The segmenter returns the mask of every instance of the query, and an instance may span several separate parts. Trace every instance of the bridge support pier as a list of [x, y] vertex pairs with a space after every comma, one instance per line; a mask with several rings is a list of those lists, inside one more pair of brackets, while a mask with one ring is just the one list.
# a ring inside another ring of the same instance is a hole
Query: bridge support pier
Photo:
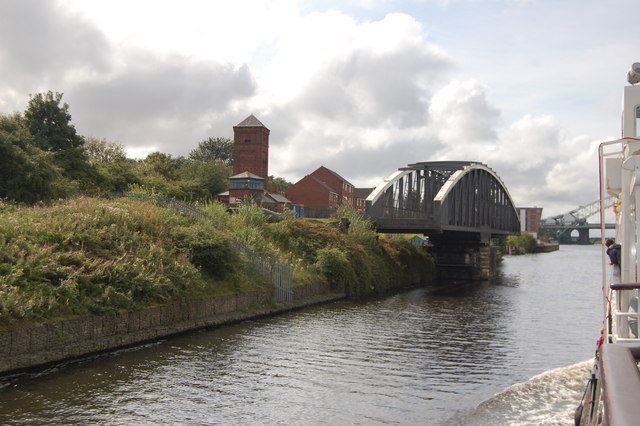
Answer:
[[430, 239], [433, 245], [430, 250], [435, 262], [438, 277], [443, 279], [464, 280], [472, 280], [476, 281], [493, 279], [496, 275], [497, 253], [497, 247], [492, 247], [476, 238], [463, 239], [459, 238], [447, 238], [443, 236], [431, 236]]
[[578, 232], [578, 244], [585, 245], [589, 244], [589, 229], [579, 229]]

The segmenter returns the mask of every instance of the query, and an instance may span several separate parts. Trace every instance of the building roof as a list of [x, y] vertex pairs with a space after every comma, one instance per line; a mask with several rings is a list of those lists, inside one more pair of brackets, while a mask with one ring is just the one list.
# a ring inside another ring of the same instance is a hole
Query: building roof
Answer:
[[291, 203], [292, 202], [280, 194], [266, 191], [262, 194], [256, 194], [255, 198], [260, 200], [262, 203], [279, 204]]
[[375, 188], [355, 188], [355, 197], [361, 199], [366, 199], [369, 195]]
[[319, 179], [312, 175], [308, 175], [308, 176], [326, 189], [331, 192], [333, 192], [337, 194], [337, 191], [336, 191], [323, 181]]
[[267, 192], [269, 196], [279, 203], [291, 203], [291, 201], [283, 195], [279, 193], [269, 192]]
[[252, 114], [246, 118], [234, 127], [262, 127], [266, 128], [267, 127], [262, 123]]
[[249, 178], [250, 179], [259, 179], [264, 181], [265, 179], [261, 177], [247, 171], [235, 175], [228, 178], [231, 179], [245, 179]]
[[316, 171], [321, 169], [325, 169], [326, 170], [335, 176], [342, 181], [347, 183], [353, 186], [348, 180], [344, 178], [334, 171], [324, 166], [320, 166]]

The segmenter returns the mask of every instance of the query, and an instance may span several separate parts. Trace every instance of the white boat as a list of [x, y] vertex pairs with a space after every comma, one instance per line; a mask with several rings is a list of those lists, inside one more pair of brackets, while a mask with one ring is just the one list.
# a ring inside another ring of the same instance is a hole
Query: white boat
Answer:
[[[640, 100], [640, 63], [634, 63], [626, 76], [630, 85], [623, 88], [622, 139], [602, 143], [599, 148], [601, 217], [600, 217], [603, 252], [602, 290], [603, 296], [603, 326], [596, 350], [593, 369], [581, 403], [576, 412], [575, 425], [640, 425], [640, 371], [638, 365], [640, 358], [640, 337], [638, 327], [640, 323]], [[619, 267], [609, 265], [610, 261], [605, 251], [605, 213], [603, 201], [609, 195], [617, 198], [614, 208], [616, 222], [615, 241], [621, 245], [620, 263]]]

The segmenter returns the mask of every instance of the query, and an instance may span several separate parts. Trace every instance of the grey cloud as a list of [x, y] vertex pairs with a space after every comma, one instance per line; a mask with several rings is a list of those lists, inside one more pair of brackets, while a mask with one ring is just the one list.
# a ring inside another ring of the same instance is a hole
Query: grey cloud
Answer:
[[255, 84], [247, 66], [236, 68], [232, 66], [201, 62], [194, 62], [178, 56], [162, 59], [137, 51], [136, 55], [128, 61], [131, 65], [117, 75], [79, 84], [70, 90], [68, 101], [74, 108], [74, 119], [78, 124], [79, 130], [90, 129], [93, 134], [110, 139], [118, 139], [126, 145], [154, 145], [165, 152], [182, 155], [187, 153], [193, 146], [185, 147], [186, 142], [198, 143], [192, 138], [203, 139], [215, 115], [224, 114], [231, 102], [248, 97], [255, 92]]
[[20, 1], [0, 1], [0, 71], [3, 81], [0, 85], [6, 85], [14, 89], [32, 90], [33, 86], [58, 85], [69, 70], [80, 68], [92, 71], [106, 71], [110, 64], [110, 48], [103, 34], [84, 20], [59, 8], [52, 1], [22, 0]]
[[159, 150], [178, 155], [186, 154], [211, 131], [211, 123], [226, 115], [232, 102], [245, 99], [255, 92], [255, 82], [247, 66], [240, 67], [192, 60], [176, 55], [172, 57], [161, 57], [144, 50], [128, 50], [116, 52], [100, 30], [88, 22], [50, 1], [24, 0], [20, 1], [0, 1], [0, 90], [6, 108], [23, 107], [27, 103], [29, 93], [50, 90], [65, 93], [63, 100], [69, 104], [74, 123], [80, 134], [101, 137], [120, 142], [127, 146], [153, 145]]
[[329, 65], [316, 76], [296, 101], [300, 108], [327, 118], [346, 121], [361, 125], [377, 125], [386, 122], [401, 126], [424, 125], [430, 95], [425, 86], [440, 80], [444, 71], [451, 65], [444, 59], [410, 44], [392, 52], [380, 54], [365, 50], [360, 50], [341, 60]]

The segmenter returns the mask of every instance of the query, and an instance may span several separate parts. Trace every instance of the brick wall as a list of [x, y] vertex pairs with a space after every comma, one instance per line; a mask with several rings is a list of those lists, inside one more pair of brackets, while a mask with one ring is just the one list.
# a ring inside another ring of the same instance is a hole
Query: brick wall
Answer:
[[349, 207], [355, 207], [355, 188], [346, 180], [342, 179], [333, 172], [322, 166], [310, 174], [316, 177], [327, 184], [330, 187], [338, 193], [339, 196], [338, 205], [345, 205]]
[[269, 129], [265, 127], [234, 127], [233, 170], [234, 175], [247, 171], [265, 179], [268, 178]]
[[337, 193], [332, 197], [328, 188], [319, 183], [311, 176], [307, 175], [295, 184], [287, 189], [287, 197], [293, 204], [302, 205], [305, 207], [328, 209], [337, 207]]
[[343, 293], [330, 293], [330, 286], [325, 283], [311, 283], [294, 288], [294, 306], [269, 307], [269, 301], [274, 295], [255, 292], [221, 296], [147, 309], [141, 311], [120, 313], [114, 316], [91, 316], [40, 324], [34, 324], [8, 329], [0, 330], [0, 374], [31, 367], [115, 349], [199, 328], [219, 325], [283, 311], [317, 302], [338, 299], [344, 297]]

